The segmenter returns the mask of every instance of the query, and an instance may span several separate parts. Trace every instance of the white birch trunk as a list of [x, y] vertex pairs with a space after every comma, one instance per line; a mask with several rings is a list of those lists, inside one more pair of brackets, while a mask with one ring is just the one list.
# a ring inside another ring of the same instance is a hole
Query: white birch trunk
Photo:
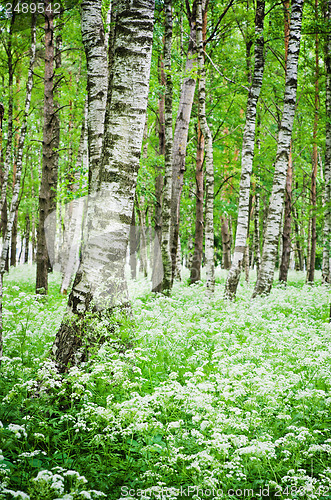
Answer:
[[161, 248], [162, 254], [163, 272], [162, 291], [166, 293], [172, 288], [172, 271], [171, 248], [171, 207], [172, 185], [172, 97], [173, 89], [172, 85], [171, 66], [172, 30], [172, 17], [171, 0], [165, 0], [165, 17], [166, 15], [165, 30], [164, 57], [164, 66], [166, 83], [165, 94], [165, 107], [164, 111], [165, 123], [165, 170], [163, 186], [162, 205], [162, 244]]
[[108, 71], [107, 52], [105, 44], [105, 37], [101, 11], [102, 0], [83, 0], [81, 6], [81, 28], [82, 36], [87, 62], [87, 81], [88, 103], [88, 117], [87, 121], [88, 131], [89, 157], [89, 193], [94, 192], [97, 186], [99, 170], [99, 164], [103, 139], [105, 114], [108, 84]]
[[224, 297], [231, 300], [235, 298], [246, 248], [249, 223], [249, 204], [251, 177], [254, 155], [254, 151], [257, 105], [262, 85], [264, 66], [264, 42], [263, 33], [265, 4], [264, 0], [258, 0], [257, 5], [255, 23], [255, 32], [256, 36], [254, 74], [252, 84], [250, 88], [247, 102], [246, 121], [244, 130], [241, 163], [241, 175], [239, 195], [239, 201], [237, 225], [234, 253], [231, 268], [228, 275], [225, 287]]
[[253, 294], [253, 297], [270, 292], [273, 282], [280, 230], [282, 213], [283, 209], [287, 169], [289, 157], [292, 131], [294, 119], [296, 103], [297, 83], [298, 63], [300, 47], [302, 17], [303, 5], [303, 0], [293, 0], [292, 5], [289, 46], [288, 48], [287, 69], [285, 89], [283, 113], [278, 136], [278, 140], [273, 187], [269, 205], [268, 215], [260, 270]]
[[88, 227], [87, 240], [82, 249], [82, 259], [70, 294], [66, 313], [54, 343], [53, 351], [60, 371], [65, 371], [69, 365], [86, 359], [88, 346], [97, 341], [94, 336], [92, 320], [104, 320], [103, 324], [108, 332], [112, 331], [114, 323], [113, 313], [115, 308], [122, 308], [129, 305], [127, 295], [124, 271], [138, 169], [146, 114], [153, 33], [154, 4], [152, 0], [119, 0], [113, 7], [116, 12], [116, 38], [112, 40], [113, 54], [107, 104], [104, 139], [98, 192], [93, 196], [93, 206], [89, 199], [87, 219]]
[[19, 202], [19, 195], [23, 165], [23, 152], [27, 128], [27, 122], [30, 108], [33, 82], [33, 68], [35, 60], [36, 48], [36, 19], [32, 15], [31, 39], [29, 68], [26, 89], [26, 94], [24, 112], [22, 120], [22, 124], [18, 143], [18, 147], [16, 161], [16, 175], [11, 202], [8, 221], [0, 257], [0, 365], [3, 354], [3, 346], [2, 333], [3, 329], [2, 314], [3, 284], [3, 278], [5, 270], [5, 264], [11, 238], [15, 217]]
[[205, 143], [206, 188], [205, 203], [205, 252], [206, 274], [206, 287], [207, 297], [213, 294], [215, 286], [214, 259], [214, 228], [213, 219], [214, 197], [214, 174], [213, 151], [213, 138], [206, 117], [206, 107], [205, 70], [204, 51], [202, 27], [202, 0], [198, 0], [196, 30], [198, 58], [198, 72], [199, 100], [198, 111], [200, 124]]
[[[331, 118], [330, 120], [331, 114], [331, 33], [329, 32], [327, 37], [326, 58], [325, 62], [326, 72], [326, 136], [325, 159], [325, 170], [324, 174], [325, 180], [325, 207], [326, 205], [324, 220], [324, 239], [323, 254], [322, 277], [322, 282], [331, 284]], [[331, 23], [331, 0], [328, 0], [327, 5], [326, 19]]]

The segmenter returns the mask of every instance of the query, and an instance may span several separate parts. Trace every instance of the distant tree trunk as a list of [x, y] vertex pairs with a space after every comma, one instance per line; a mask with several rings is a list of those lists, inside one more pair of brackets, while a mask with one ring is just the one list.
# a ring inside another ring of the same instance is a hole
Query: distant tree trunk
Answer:
[[137, 275], [137, 236], [136, 229], [135, 214], [135, 210], [133, 207], [132, 215], [132, 219], [130, 227], [129, 241], [130, 261], [131, 275], [132, 279], [136, 279]]
[[[65, 224], [67, 223], [68, 228], [65, 228], [65, 247], [64, 252], [65, 256], [63, 266], [63, 277], [61, 287], [61, 294], [66, 295], [72, 281], [73, 276], [77, 270], [79, 261], [79, 253], [82, 241], [85, 203], [83, 203], [78, 199], [76, 199], [65, 207]], [[74, 177], [74, 183], [72, 189], [75, 194], [79, 188], [80, 174], [85, 155], [87, 128], [87, 107], [86, 105], [81, 130], [80, 141], [76, 161], [76, 165]]]
[[193, 256], [191, 261], [190, 278], [190, 283], [192, 284], [201, 280], [201, 268], [203, 249], [203, 238], [204, 220], [203, 205], [204, 197], [203, 174], [204, 144], [204, 137], [201, 131], [200, 122], [198, 122], [197, 152], [196, 157], [196, 172], [195, 176], [196, 180], [196, 208], [195, 227], [194, 250]]
[[10, 266], [12, 267], [16, 267], [16, 263], [17, 245], [17, 235], [18, 215], [18, 209], [16, 209], [14, 221], [12, 229], [11, 243], [10, 246], [11, 251], [10, 252]]
[[238, 218], [234, 254], [231, 267], [226, 281], [224, 297], [231, 300], [235, 298], [247, 241], [249, 221], [250, 182], [253, 163], [254, 153], [256, 118], [256, 110], [262, 84], [264, 65], [264, 41], [263, 32], [265, 9], [265, 4], [264, 0], [258, 0], [256, 9], [255, 26], [256, 39], [255, 48], [255, 54], [254, 73], [252, 83], [249, 92], [247, 103], [246, 120], [243, 139], [241, 164], [242, 164], [239, 198]]
[[26, 214], [26, 218], [25, 237], [25, 244], [24, 263], [26, 263], [27, 264], [29, 260], [29, 251], [30, 233], [30, 218], [29, 214]]
[[192, 106], [194, 97], [196, 82], [193, 72], [195, 62], [194, 55], [196, 52], [196, 18], [197, 0], [193, 0], [192, 10], [187, 11], [190, 28], [189, 43], [186, 61], [185, 72], [186, 76], [183, 81], [182, 86], [173, 140], [172, 157], [172, 188], [171, 211], [171, 244], [172, 272], [173, 278], [175, 273], [180, 219], [180, 202], [183, 183], [183, 178], [185, 170], [185, 161], [188, 132]]
[[223, 263], [223, 267], [225, 270], [229, 270], [231, 266], [231, 240], [230, 236], [228, 218], [227, 220], [226, 216], [222, 216], [221, 222], [222, 222], [221, 228], [222, 242], [222, 251]]
[[[279, 271], [279, 281], [285, 283], [287, 282], [288, 271], [289, 267], [291, 250], [291, 228], [292, 222], [291, 218], [292, 206], [292, 178], [293, 174], [292, 165], [292, 144], [290, 144], [290, 150], [287, 170], [285, 194], [284, 218], [282, 236], [282, 252]], [[290, 31], [290, 0], [285, 0], [283, 5], [284, 9], [284, 18], [285, 52], [285, 75], [287, 66], [288, 50]]]
[[8, 89], [9, 93], [8, 98], [7, 127], [7, 135], [6, 152], [3, 170], [1, 190], [0, 211], [2, 212], [6, 202], [7, 192], [8, 179], [12, 156], [13, 128], [13, 87], [14, 69], [12, 47], [12, 37], [13, 29], [15, 18], [15, 12], [11, 19], [10, 27], [8, 35], [8, 43], [6, 49], [7, 56], [8, 76]]
[[289, 268], [291, 249], [291, 226], [292, 220], [291, 216], [292, 208], [292, 162], [291, 145], [290, 147], [289, 159], [288, 163], [286, 179], [285, 199], [284, 218], [284, 222], [282, 236], [283, 245], [282, 246], [282, 254], [279, 273], [279, 282], [287, 283], [288, 272]]
[[142, 197], [142, 204], [141, 206], [138, 198], [136, 193], [135, 201], [136, 209], [138, 214], [139, 226], [139, 237], [140, 243], [139, 248], [141, 268], [144, 277], [146, 278], [148, 275], [148, 267], [147, 248], [146, 229], [146, 225], [144, 209], [144, 197]]
[[113, 57], [109, 82], [103, 149], [99, 176], [99, 189], [94, 198], [93, 206], [89, 203], [87, 217], [88, 234], [82, 250], [82, 257], [69, 298], [67, 310], [53, 345], [53, 352], [59, 369], [62, 373], [70, 366], [86, 359], [89, 346], [99, 341], [94, 334], [91, 319], [103, 320], [104, 328], [111, 332], [116, 321], [113, 316], [116, 309], [124, 309], [129, 306], [124, 272], [139, 162], [146, 114], [153, 33], [153, 17], [154, 5], [152, 1], [137, 0], [132, 4], [130, 0], [119, 0], [112, 6], [116, 11], [116, 35], [113, 43]]
[[[317, 137], [318, 129], [319, 107], [319, 36], [316, 32], [315, 37], [315, 109], [313, 131], [313, 154], [310, 197], [311, 205], [311, 239], [307, 242], [310, 247], [310, 259], [307, 263], [307, 283], [314, 283], [316, 252], [316, 242], [317, 238], [316, 227], [316, 213], [317, 203], [316, 184], [318, 164]], [[315, 0], [315, 14], [317, 20], [318, 18], [318, 0]]]
[[171, 232], [172, 212], [172, 196], [173, 162], [173, 145], [172, 122], [172, 103], [173, 89], [171, 71], [172, 26], [172, 9], [171, 11], [172, 0], [165, 0], [165, 32], [164, 55], [164, 64], [166, 84], [165, 91], [165, 108], [164, 112], [165, 122], [165, 170], [163, 186], [162, 205], [162, 245], [161, 249], [162, 253], [163, 272], [162, 291], [167, 294], [172, 286], [172, 258], [171, 254], [172, 246]]
[[277, 149], [273, 187], [269, 206], [260, 272], [254, 289], [253, 296], [259, 295], [270, 292], [273, 281], [283, 206], [286, 177], [290, 148], [291, 137], [296, 104], [298, 62], [300, 46], [303, 0], [293, 0], [292, 5], [289, 50], [288, 54], [283, 113], [279, 132]]
[[[325, 170], [324, 174], [325, 180], [325, 201], [324, 230], [323, 262], [322, 271], [322, 282], [331, 284], [331, 121], [329, 118], [326, 122], [326, 130], [325, 135], [326, 139], [325, 154]], [[327, 40], [325, 54], [326, 82], [326, 116], [331, 117], [331, 34], [329, 30]], [[331, 22], [331, 0], [328, 0], [326, 4], [326, 18], [330, 24]], [[331, 308], [330, 310], [330, 319], [331, 317]]]
[[[206, 291], [208, 296], [213, 294], [215, 286], [214, 255], [214, 225], [213, 220], [214, 198], [214, 172], [213, 149], [213, 137], [207, 121], [206, 114], [205, 62], [204, 51], [204, 38], [203, 33], [206, 29], [207, 15], [205, 8], [206, 4], [205, 0], [198, 0], [197, 11], [196, 31], [198, 58], [198, 82], [199, 86], [198, 99], [198, 112], [201, 129], [205, 143], [206, 188], [205, 201], [205, 250], [206, 272]], [[202, 1], [204, 5], [205, 22], [203, 23], [204, 19]]]
[[[157, 163], [156, 167], [155, 190], [155, 213], [154, 220], [155, 234], [153, 254], [152, 290], [154, 292], [162, 292], [162, 275], [163, 271], [162, 266], [162, 257], [161, 253], [162, 237], [162, 198], [163, 182], [162, 167], [160, 163]], [[159, 125], [158, 129], [159, 139], [158, 155], [165, 155], [165, 119], [164, 114], [165, 98], [163, 93], [159, 100], [158, 104], [159, 110]], [[165, 86], [165, 81], [164, 64], [161, 56], [159, 60], [160, 74], [160, 82], [163, 87]]]
[[[39, 218], [37, 234], [37, 261], [36, 294], [47, 294], [48, 290], [48, 264], [49, 260], [45, 230], [45, 222], [50, 212], [53, 196], [52, 189], [56, 192], [57, 184], [57, 180], [54, 176], [54, 128], [55, 124], [54, 119], [54, 40], [53, 17], [52, 5], [49, 0], [45, 0], [45, 63], [44, 86], [44, 109], [43, 142], [42, 175], [39, 194]], [[53, 250], [51, 240], [49, 249]]]
[[33, 82], [33, 68], [35, 60], [36, 46], [36, 23], [35, 16], [32, 16], [31, 38], [30, 53], [30, 58], [27, 81], [26, 88], [25, 106], [22, 120], [22, 124], [19, 138], [16, 162], [16, 176], [9, 213], [9, 217], [0, 258], [0, 365], [3, 354], [3, 343], [2, 339], [3, 325], [2, 311], [3, 289], [3, 277], [5, 270], [5, 265], [13, 229], [14, 221], [19, 202], [19, 198], [20, 184], [23, 166], [23, 153], [27, 127], [27, 123], [30, 107]]

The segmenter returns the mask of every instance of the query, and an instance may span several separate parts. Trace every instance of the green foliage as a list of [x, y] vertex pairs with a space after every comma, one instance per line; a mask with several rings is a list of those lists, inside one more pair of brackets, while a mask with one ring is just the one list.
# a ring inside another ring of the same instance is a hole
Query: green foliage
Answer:
[[35, 296], [31, 268], [25, 266], [12, 272], [6, 282], [5, 305], [9, 312], [5, 318], [5, 355], [1, 369], [0, 439], [1, 443], [0, 472], [2, 479], [0, 498], [63, 499], [98, 498], [102, 492], [110, 499], [119, 499], [126, 489], [146, 489], [160, 484], [169, 488], [191, 487], [232, 489], [269, 487], [272, 492], [281, 491], [280, 498], [288, 498], [285, 487], [303, 487], [301, 498], [310, 498], [311, 492], [331, 487], [331, 471], [329, 467], [330, 415], [329, 409], [330, 357], [326, 347], [330, 341], [328, 288], [320, 285], [314, 287], [303, 285], [304, 274], [290, 273], [288, 288], [276, 286], [270, 296], [250, 302], [252, 287], [241, 283], [236, 304], [222, 302], [225, 272], [218, 271], [215, 297], [211, 303], [205, 302], [202, 283], [190, 287], [177, 283], [171, 298], [148, 293], [149, 283], [141, 280], [130, 284], [134, 315], [129, 322], [117, 317], [117, 328], [94, 353], [90, 361], [70, 370], [64, 377], [58, 374], [48, 354], [65, 305], [62, 297], [56, 291], [59, 284], [56, 276], [52, 279], [50, 296], [41, 300]]

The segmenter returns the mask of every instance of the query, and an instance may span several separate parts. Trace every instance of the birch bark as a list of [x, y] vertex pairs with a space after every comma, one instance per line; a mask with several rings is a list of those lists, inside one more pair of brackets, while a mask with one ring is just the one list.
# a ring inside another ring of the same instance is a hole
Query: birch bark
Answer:
[[185, 170], [185, 159], [189, 124], [196, 85], [196, 80], [193, 75], [194, 65], [194, 55], [196, 52], [196, 16], [197, 0], [193, 1], [192, 11], [188, 9], [188, 16], [190, 27], [189, 43], [185, 68], [185, 72], [186, 76], [183, 81], [174, 134], [173, 138], [172, 157], [172, 189], [171, 212], [171, 232], [170, 236], [171, 242], [172, 274], [172, 279], [175, 272], [179, 230], [180, 208], [180, 202], [183, 183], [183, 178]]
[[[325, 202], [324, 237], [323, 256], [322, 277], [323, 283], [331, 283], [331, 117], [331, 37], [331, 33], [329, 29], [326, 46], [325, 57], [326, 79], [326, 135], [325, 158]], [[326, 6], [326, 21], [331, 25], [331, 0], [328, 0]]]
[[5, 270], [5, 265], [11, 238], [15, 217], [19, 202], [19, 195], [22, 171], [23, 169], [23, 152], [27, 128], [27, 123], [30, 107], [33, 82], [33, 68], [35, 60], [36, 48], [36, 21], [34, 16], [32, 16], [31, 39], [29, 68], [26, 88], [26, 92], [24, 112], [22, 120], [22, 124], [19, 138], [16, 162], [16, 174], [15, 183], [12, 195], [8, 221], [6, 231], [4, 235], [4, 240], [1, 252], [0, 263], [0, 365], [3, 354], [3, 348], [2, 333], [3, 329], [2, 314], [3, 282], [3, 277]]
[[166, 293], [172, 288], [172, 270], [171, 247], [171, 228], [172, 216], [171, 212], [172, 206], [172, 190], [173, 168], [173, 155], [172, 110], [172, 103], [173, 89], [171, 71], [172, 26], [172, 0], [165, 0], [165, 35], [164, 52], [165, 92], [164, 119], [165, 125], [164, 130], [165, 146], [164, 150], [165, 158], [165, 170], [163, 186], [162, 203], [162, 240], [161, 247], [163, 270], [162, 291]]
[[204, 199], [203, 195], [204, 191], [203, 187], [203, 176], [204, 142], [204, 137], [201, 131], [200, 122], [198, 122], [198, 130], [196, 162], [196, 172], [195, 176], [196, 180], [196, 203], [195, 226], [194, 253], [191, 261], [190, 278], [190, 285], [201, 280], [201, 268], [203, 249], [203, 236], [204, 222], [203, 203]]
[[53, 346], [53, 352], [60, 372], [67, 371], [69, 365], [85, 360], [88, 353], [88, 346], [97, 341], [93, 327], [93, 321], [103, 320], [103, 324], [109, 333], [114, 326], [113, 309], [128, 307], [124, 269], [134, 198], [146, 114], [153, 32], [153, 20], [154, 2], [149, 0], [119, 0], [113, 7], [116, 12], [116, 36], [112, 41], [113, 53], [105, 123], [105, 131], [97, 193], [92, 207], [89, 202], [87, 218], [88, 228], [87, 240], [82, 249], [82, 259], [69, 298], [67, 309]]
[[231, 300], [235, 298], [246, 247], [249, 222], [249, 213], [250, 183], [253, 164], [257, 105], [262, 85], [264, 66], [264, 41], [263, 32], [265, 9], [265, 4], [264, 0], [258, 0], [257, 4], [255, 22], [255, 31], [256, 35], [254, 73], [252, 83], [249, 92], [247, 104], [246, 121], [244, 131], [241, 162], [242, 168], [239, 195], [239, 204], [235, 248], [231, 268], [228, 275], [225, 287], [224, 297]]
[[298, 63], [300, 47], [303, 4], [303, 0], [293, 0], [292, 5], [290, 35], [287, 64], [283, 113], [278, 136], [278, 140], [273, 187], [269, 206], [260, 272], [253, 293], [253, 297], [270, 292], [273, 281], [282, 214], [287, 170], [290, 148], [291, 137], [294, 119], [296, 102]]
[[205, 148], [206, 187], [205, 204], [205, 254], [206, 276], [206, 288], [207, 296], [210, 296], [214, 291], [215, 284], [214, 263], [214, 228], [213, 219], [214, 197], [214, 173], [213, 150], [213, 138], [206, 117], [205, 59], [204, 54], [203, 31], [203, 1], [205, 6], [205, 0], [198, 0], [197, 8], [196, 29], [196, 36], [198, 56], [198, 84], [199, 88], [198, 103], [198, 112], [202, 135], [204, 136]]
[[87, 121], [89, 153], [89, 193], [94, 192], [97, 187], [99, 168], [99, 164], [101, 153], [104, 129], [105, 114], [108, 84], [108, 71], [107, 52], [105, 44], [105, 36], [101, 12], [102, 0], [83, 0], [81, 7], [81, 27], [82, 37], [87, 63], [87, 82], [88, 104], [88, 116]]

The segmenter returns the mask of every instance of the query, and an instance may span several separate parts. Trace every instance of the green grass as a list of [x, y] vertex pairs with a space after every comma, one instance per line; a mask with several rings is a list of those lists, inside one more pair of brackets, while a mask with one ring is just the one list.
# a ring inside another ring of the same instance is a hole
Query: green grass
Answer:
[[[275, 286], [270, 296], [251, 300], [253, 284], [240, 283], [236, 303], [226, 303], [223, 299], [225, 271], [218, 272], [215, 296], [211, 303], [206, 300], [203, 285], [176, 284], [171, 297], [151, 294], [146, 280], [131, 284], [134, 320], [122, 324], [86, 365], [74, 367], [63, 380], [57, 373], [48, 355], [67, 301], [59, 295], [59, 277], [51, 276], [50, 293], [46, 299], [34, 296], [34, 270], [28, 266], [12, 271], [5, 283], [5, 356], [1, 370], [0, 452], [0, 498], [28, 498], [41, 500], [95, 498], [102, 492], [110, 499], [131, 498], [157, 498], [157, 488], [163, 488], [164, 498], [225, 498], [242, 497], [259, 498], [260, 487], [269, 498], [331, 498], [331, 341], [329, 318], [330, 290], [319, 284], [312, 287], [304, 285], [302, 274], [290, 272], [289, 287]], [[131, 346], [123, 352], [123, 345]]]

